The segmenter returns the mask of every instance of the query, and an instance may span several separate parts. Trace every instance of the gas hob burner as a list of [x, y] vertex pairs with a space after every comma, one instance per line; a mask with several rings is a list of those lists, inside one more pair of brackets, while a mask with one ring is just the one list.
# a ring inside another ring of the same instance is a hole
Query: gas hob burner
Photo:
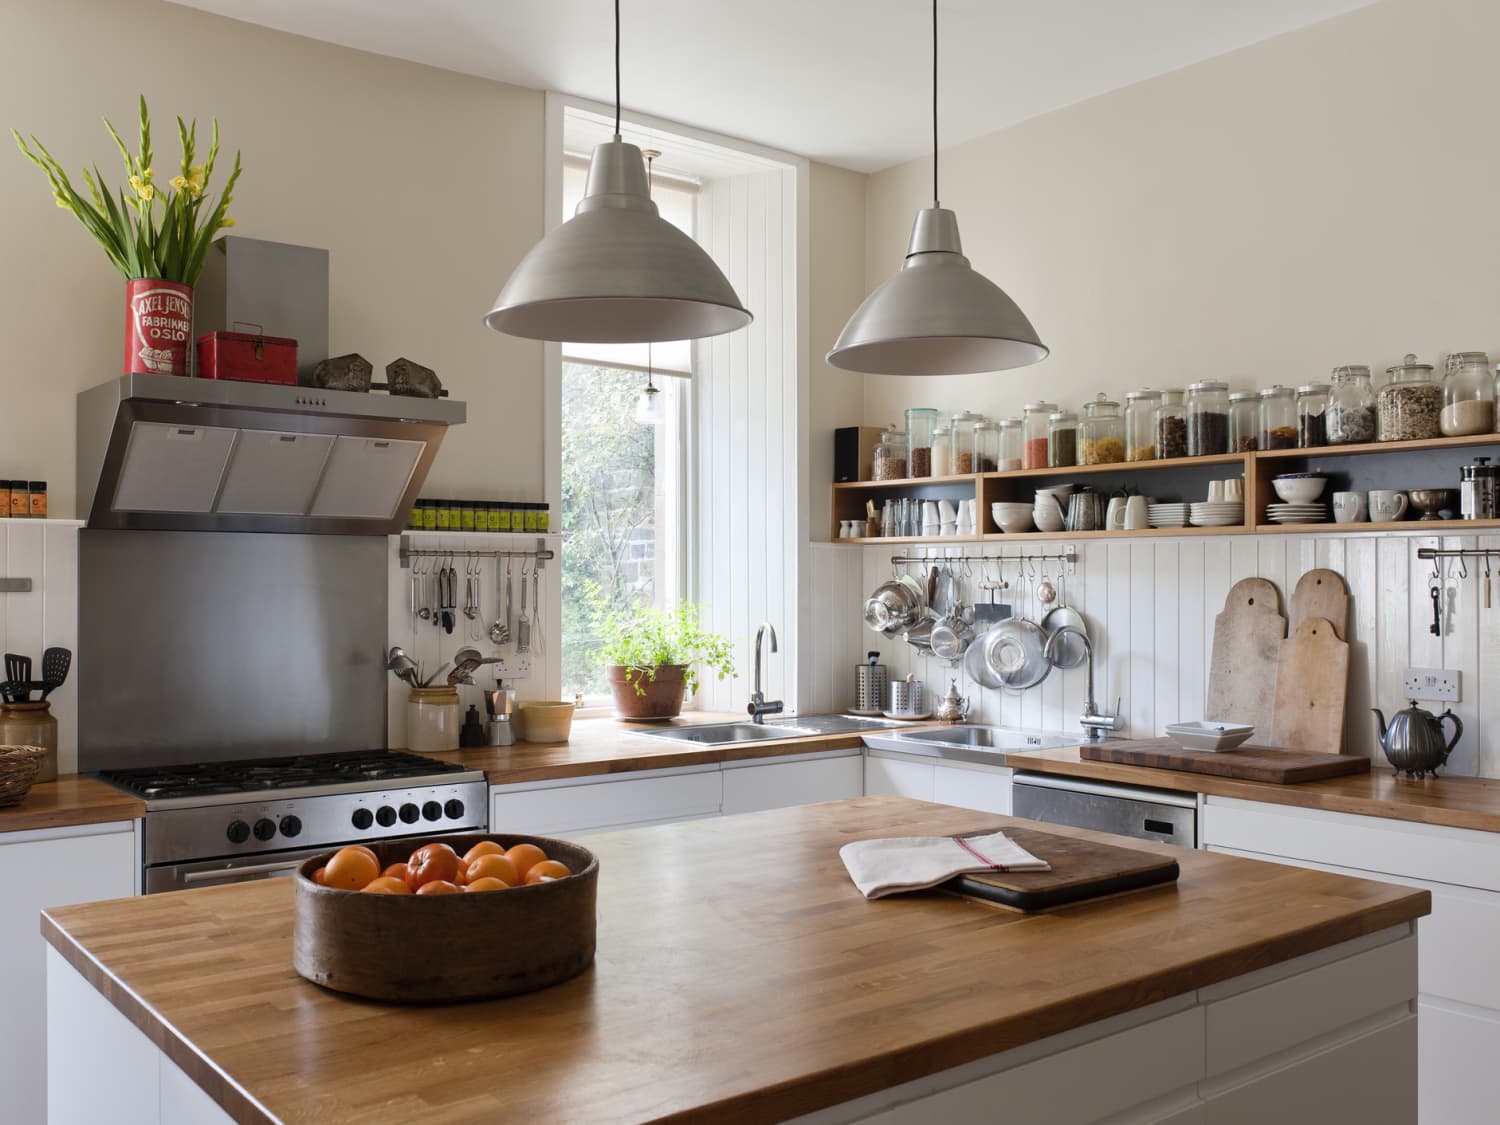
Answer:
[[444, 775], [468, 772], [464, 766], [401, 751], [376, 750], [315, 754], [226, 762], [100, 771], [100, 778], [147, 800], [173, 800], [185, 798], [283, 791], [376, 782], [406, 782], [422, 779], [444, 780]]

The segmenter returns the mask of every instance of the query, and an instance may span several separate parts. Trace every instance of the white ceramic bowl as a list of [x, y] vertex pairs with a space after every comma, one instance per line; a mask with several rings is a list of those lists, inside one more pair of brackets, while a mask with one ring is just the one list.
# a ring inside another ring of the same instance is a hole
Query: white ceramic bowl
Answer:
[[1283, 502], [1295, 504], [1311, 503], [1319, 499], [1323, 493], [1327, 483], [1327, 478], [1319, 476], [1299, 476], [1297, 477], [1278, 477], [1273, 480], [1273, 488]]
[[1240, 726], [1209, 721], [1197, 721], [1185, 723], [1168, 724], [1165, 729], [1169, 738], [1184, 749], [1211, 752], [1225, 752], [1235, 749], [1253, 735], [1255, 727], [1251, 726]]
[[1033, 509], [1031, 504], [1011, 502], [994, 502], [991, 507], [992, 516], [996, 524], [1008, 533], [1026, 532], [1033, 528]]
[[996, 521], [1004, 533], [1015, 534], [1033, 531], [1033, 520], [1031, 512], [1027, 511], [1023, 514], [1001, 518]]

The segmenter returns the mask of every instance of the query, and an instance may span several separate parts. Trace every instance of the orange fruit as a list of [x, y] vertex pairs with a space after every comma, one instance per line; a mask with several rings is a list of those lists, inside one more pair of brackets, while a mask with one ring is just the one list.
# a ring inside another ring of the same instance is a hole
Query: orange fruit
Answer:
[[464, 888], [465, 892], [483, 892], [510, 889], [510, 885], [497, 878], [491, 877], [483, 877], [470, 881]]
[[349, 845], [351, 849], [361, 852], [369, 856], [369, 858], [375, 861], [378, 868], [379, 864], [379, 858], [371, 848], [363, 845]]
[[319, 867], [314, 872], [312, 878], [317, 885], [326, 885], [326, 867]]
[[461, 888], [452, 882], [444, 880], [431, 880], [420, 885], [415, 893], [421, 895], [462, 893]]
[[380, 867], [378, 861], [369, 849], [358, 846], [350, 846], [340, 849], [328, 862], [325, 869], [325, 885], [338, 889], [358, 890], [380, 875]]
[[408, 885], [416, 892], [426, 883], [436, 881], [453, 882], [459, 868], [459, 857], [447, 843], [434, 842], [423, 846], [414, 851], [408, 861]]
[[495, 878], [509, 886], [521, 885], [521, 878], [510, 858], [506, 855], [489, 853], [481, 856], [467, 867], [467, 881], [472, 882], [482, 878]]
[[382, 876], [373, 880], [362, 889], [361, 893], [375, 893], [408, 895], [412, 893], [404, 880], [389, 876]]
[[526, 874], [525, 881], [528, 885], [544, 880], [552, 880], [565, 878], [571, 875], [571, 871], [562, 863], [551, 860], [543, 860], [530, 868]]
[[523, 843], [514, 846], [506, 852], [506, 856], [514, 863], [518, 876], [523, 878], [532, 866], [547, 859], [546, 854], [537, 846], [527, 843]]
[[482, 855], [491, 854], [505, 855], [505, 849], [493, 841], [486, 840], [476, 844], [462, 857], [465, 867], [471, 864]]
[[384, 877], [392, 877], [400, 879], [404, 882], [408, 880], [408, 871], [407, 864], [402, 862], [392, 864], [385, 868], [381, 875]]

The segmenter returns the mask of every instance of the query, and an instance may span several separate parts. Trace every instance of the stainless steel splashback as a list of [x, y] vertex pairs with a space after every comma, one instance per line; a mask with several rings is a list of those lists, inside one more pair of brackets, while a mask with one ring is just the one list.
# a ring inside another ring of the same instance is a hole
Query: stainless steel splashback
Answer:
[[79, 771], [262, 757], [302, 752], [378, 748], [386, 744], [387, 541], [384, 537], [200, 532], [83, 530], [79, 540]]

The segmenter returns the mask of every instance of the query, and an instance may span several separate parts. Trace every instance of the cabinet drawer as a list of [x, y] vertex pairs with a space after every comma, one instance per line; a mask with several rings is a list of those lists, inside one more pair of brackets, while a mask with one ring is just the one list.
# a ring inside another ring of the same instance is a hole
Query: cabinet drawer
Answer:
[[1005, 815], [1012, 813], [1011, 769], [970, 768], [944, 763], [934, 767], [933, 788], [933, 800], [939, 803]]
[[1500, 1018], [1492, 1018], [1481, 1013], [1451, 1008], [1440, 1001], [1423, 1001], [1418, 1008], [1420, 1075], [1420, 1122], [1424, 1125], [1492, 1125], [1496, 1115], [1493, 1084], [1487, 1078], [1489, 1068], [1500, 1055]]
[[721, 775], [716, 767], [705, 771], [530, 789], [498, 787], [491, 790], [490, 831], [504, 833], [558, 834], [643, 823], [718, 815], [722, 796]]
[[872, 753], [865, 758], [864, 781], [864, 792], [866, 796], [894, 795], [929, 801], [934, 800], [934, 767], [930, 764], [883, 756]]
[[858, 752], [841, 756], [785, 762], [776, 761], [746, 765], [725, 765], [722, 776], [723, 790], [722, 813], [727, 815], [859, 797], [863, 791], [863, 758]]

